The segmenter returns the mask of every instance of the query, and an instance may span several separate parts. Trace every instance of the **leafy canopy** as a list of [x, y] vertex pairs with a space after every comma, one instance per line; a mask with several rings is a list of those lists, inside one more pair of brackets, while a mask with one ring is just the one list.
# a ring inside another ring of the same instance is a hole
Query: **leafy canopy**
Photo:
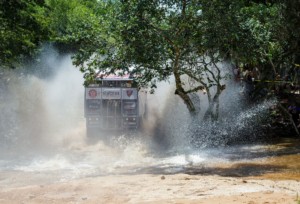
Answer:
[[16, 66], [18, 63], [26, 61], [30, 58], [34, 56], [39, 47], [41, 43], [48, 39], [50, 35], [48, 28], [49, 22], [47, 18], [45, 13], [46, 9], [43, 1], [35, 0], [1, 0], [0, 3], [0, 65], [9, 67]]

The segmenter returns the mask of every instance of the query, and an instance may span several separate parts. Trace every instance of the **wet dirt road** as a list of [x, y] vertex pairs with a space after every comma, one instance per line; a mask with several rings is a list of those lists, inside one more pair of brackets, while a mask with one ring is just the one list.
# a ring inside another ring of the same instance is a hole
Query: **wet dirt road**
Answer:
[[38, 156], [26, 156], [8, 160], [4, 158], [1, 159], [0, 188], [0, 203], [159, 203], [276, 203], [298, 203], [300, 190], [300, 167], [299, 140], [291, 139], [284, 139], [270, 144], [262, 144], [242, 145], [218, 148], [210, 148], [199, 150], [189, 150], [184, 152], [176, 151], [171, 151], [163, 154], [150, 151], [146, 145], [136, 139], [125, 144], [123, 140], [121, 146], [110, 146], [100, 142], [92, 145], [83, 143], [70, 146], [66, 149]]

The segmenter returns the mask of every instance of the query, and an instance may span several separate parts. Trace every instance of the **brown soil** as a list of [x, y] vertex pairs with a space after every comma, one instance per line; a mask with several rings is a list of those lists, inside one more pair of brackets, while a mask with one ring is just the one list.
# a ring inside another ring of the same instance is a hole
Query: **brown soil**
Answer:
[[101, 177], [78, 180], [70, 182], [36, 186], [37, 185], [15, 188], [1, 189], [1, 196], [0, 203], [213, 203], [274, 203], [297, 203], [297, 195], [300, 188], [300, 183], [296, 181], [279, 181], [259, 180], [230, 178], [223, 178], [216, 176], [192, 176], [180, 174], [178, 175], [158, 176], [148, 175], [126, 176], [115, 176]]
[[[272, 156], [261, 159], [252, 159], [243, 161], [203, 164], [202, 166], [190, 164], [186, 166], [181, 170], [173, 173], [168, 173], [159, 167], [151, 167], [151, 170], [132, 173], [124, 171], [115, 175], [111, 174], [105, 175], [98, 174], [78, 177], [70, 175], [68, 179], [62, 179], [61, 174], [66, 172], [60, 171], [48, 171], [32, 172], [7, 170], [0, 173], [0, 204], [30, 204], [41, 203], [45, 204], [76, 203], [106, 203], [145, 203], [150, 204], [158, 203], [197, 204], [201, 203], [212, 204], [229, 204], [233, 203], [258, 204], [300, 204], [300, 156], [297, 142], [290, 146], [291, 143], [285, 143], [281, 145], [271, 146], [269, 152], [275, 151], [277, 156]], [[285, 149], [289, 148], [290, 153]]]
[[56, 182], [52, 183], [43, 179], [45, 175], [37, 173], [11, 172], [2, 173], [1, 180], [3, 184], [4, 180], [10, 183], [9, 187], [3, 186], [0, 189], [0, 204], [15, 203], [79, 203], [179, 203], [200, 203], [217, 204], [236, 203], [259, 204], [296, 204], [300, 202], [298, 196], [300, 192], [299, 172], [296, 176], [297, 180], [280, 180], [280, 178], [285, 178], [288, 174], [280, 173], [278, 174], [274, 173], [263, 176], [255, 177], [235, 177], [212, 175], [198, 175], [184, 174], [160, 175], [156, 174], [122, 175], [97, 176], [87, 178]]

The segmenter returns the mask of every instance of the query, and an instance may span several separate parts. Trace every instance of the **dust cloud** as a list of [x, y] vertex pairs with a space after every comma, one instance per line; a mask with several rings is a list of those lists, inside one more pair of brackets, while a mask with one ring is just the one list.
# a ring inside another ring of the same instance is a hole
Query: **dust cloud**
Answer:
[[[163, 83], [154, 95], [149, 96], [148, 101], [150, 115], [144, 132], [132, 133], [108, 133], [99, 132], [99, 139], [91, 141], [86, 136], [84, 112], [84, 97], [83, 76], [81, 72], [72, 65], [71, 55], [62, 56], [50, 47], [45, 49], [38, 62], [16, 70], [2, 70], [0, 74], [1, 79], [0, 90], [1, 94], [0, 101], [0, 129], [1, 135], [0, 170], [13, 170], [30, 172], [53, 171], [67, 171], [68, 173], [61, 172], [60, 176], [66, 178], [86, 175], [105, 174], [113, 172], [128, 171], [132, 169], [139, 168], [147, 163], [151, 164], [157, 160], [153, 157], [151, 148], [157, 145], [152, 142], [153, 131], [157, 126], [158, 118], [165, 119], [164, 110], [165, 104], [169, 104], [168, 97], [169, 83]], [[108, 144], [102, 137], [110, 137]]]
[[[109, 133], [99, 132], [99, 139], [91, 141], [87, 139], [86, 134], [84, 112], [84, 97], [83, 76], [81, 72], [72, 65], [71, 56], [67, 55], [62, 56], [51, 48], [45, 50], [41, 56], [39, 62], [22, 69], [10, 71], [1, 71], [0, 94], [0, 138], [1, 142], [0, 161], [0, 170], [12, 170], [26, 172], [44, 172], [48, 180], [62, 180], [90, 176], [124, 173], [155, 172], [155, 171], [180, 172], [189, 164], [200, 165], [212, 162], [218, 163], [220, 159], [227, 160], [226, 155], [230, 156], [240, 150], [232, 149], [225, 149], [221, 144], [225, 144], [224, 137], [232, 137], [236, 123], [240, 125], [243, 119], [248, 120], [248, 115], [237, 117], [235, 121], [221, 123], [219, 129], [201, 122], [190, 116], [184, 104], [174, 93], [174, 83], [171, 78], [169, 82], [161, 82], [153, 95], [148, 95], [149, 117], [142, 132], [130, 133]], [[203, 149], [211, 142], [220, 149]], [[104, 141], [101, 137], [109, 137], [109, 142]], [[266, 110], [269, 105], [263, 105], [261, 109]], [[232, 103], [229, 108], [233, 109], [237, 107]], [[225, 135], [221, 132], [225, 130], [229, 131]], [[260, 108], [254, 115], [260, 114]], [[224, 129], [228, 126], [232, 130]]]
[[[14, 148], [14, 151], [26, 150], [27, 152], [33, 150], [45, 150], [45, 147], [60, 145], [66, 142], [82, 139], [82, 135], [74, 134], [79, 131], [83, 121], [83, 113], [82, 109], [83, 105], [83, 83], [82, 74], [72, 66], [70, 56], [59, 58], [56, 52], [50, 50], [44, 52], [40, 59], [44, 59], [47, 55], [47, 61], [38, 63], [40, 70], [35, 70], [31, 67], [18, 69], [13, 71], [3, 71], [3, 80], [1, 90], [1, 125], [0, 131], [2, 132], [1, 139], [6, 145]], [[40, 73], [46, 66], [49, 73]]]

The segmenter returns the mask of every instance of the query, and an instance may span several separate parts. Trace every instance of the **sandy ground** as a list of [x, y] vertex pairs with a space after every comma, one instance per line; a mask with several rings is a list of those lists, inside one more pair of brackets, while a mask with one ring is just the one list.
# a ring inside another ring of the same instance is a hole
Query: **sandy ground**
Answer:
[[[300, 180], [275, 180], [259, 178], [241, 177], [230, 177], [214, 175], [205, 176], [205, 175], [178, 174], [164, 175], [155, 174], [121, 175], [98, 176], [72, 180], [69, 181], [49, 182], [42, 181], [45, 175], [37, 173], [33, 174], [21, 172], [8, 172], [2, 173], [1, 179], [2, 185], [0, 191], [0, 204], [35, 203], [179, 203], [200, 203], [217, 204], [236, 203], [259, 204], [298, 204], [300, 199], [298, 195], [300, 192]], [[3, 185], [5, 182], [10, 183], [10, 188]], [[11, 184], [18, 179], [18, 185]]]
[[[51, 163], [50, 167], [59, 167], [50, 171], [47, 164], [46, 168], [36, 168], [35, 165], [26, 164], [24, 168], [15, 169], [9, 168], [0, 170], [0, 204], [40, 204], [89, 203], [94, 204], [121, 203], [171, 203], [184, 204], [188, 203], [195, 204], [201, 203], [210, 204], [229, 204], [233, 203], [258, 204], [300, 204], [300, 156], [298, 143], [292, 143], [284, 143], [274, 146], [247, 146], [246, 150], [229, 151], [230, 160], [226, 160], [226, 152], [222, 150], [219, 154], [214, 155], [210, 153], [208, 159], [197, 163], [170, 163], [158, 162], [168, 158], [153, 157], [149, 158], [145, 156], [132, 158], [135, 154], [131, 151], [126, 155], [118, 154], [110, 149], [104, 149], [100, 146], [86, 147], [82, 150], [74, 150], [70, 152], [76, 161], [93, 161], [93, 154], [97, 159], [101, 158], [99, 152], [108, 156], [108, 162], [116, 158], [116, 163], [105, 163], [105, 160], [95, 160], [92, 171], [87, 173], [81, 169], [77, 169], [78, 165], [73, 170], [68, 166], [62, 169], [58, 163]], [[151, 159], [156, 159], [147, 164], [146, 160]], [[233, 159], [240, 155], [243, 159]], [[137, 156], [144, 151], [137, 151]], [[55, 161], [60, 161], [61, 159], [55, 157]], [[114, 170], [104, 172], [110, 168]], [[125, 160], [130, 155], [130, 160]], [[63, 159], [63, 164], [68, 163]], [[133, 161], [139, 161], [136, 165]], [[46, 164], [50, 163], [47, 158]], [[223, 154], [223, 159], [219, 159]], [[98, 164], [99, 168], [95, 168]]]

